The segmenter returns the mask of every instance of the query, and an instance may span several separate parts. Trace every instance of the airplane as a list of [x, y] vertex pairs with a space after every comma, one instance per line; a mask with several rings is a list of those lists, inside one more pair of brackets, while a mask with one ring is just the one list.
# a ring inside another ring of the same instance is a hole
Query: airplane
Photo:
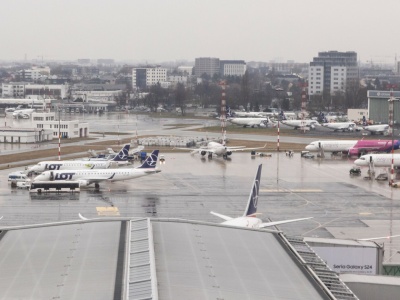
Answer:
[[262, 113], [260, 112], [245, 112], [235, 111], [234, 113], [233, 111], [233, 116], [236, 117], [263, 117]]
[[302, 120], [287, 120], [285, 119], [280, 121], [281, 123], [294, 128], [295, 129], [303, 129], [303, 127], [311, 128], [313, 129], [317, 127], [315, 126], [320, 126], [320, 124], [315, 120], [308, 119]]
[[391, 153], [387, 153], [383, 154], [370, 154], [364, 155], [354, 161], [355, 165], [360, 166], [370, 166], [371, 163], [375, 167], [391, 167], [392, 161], [392, 157], [393, 159], [393, 165], [396, 167], [400, 166], [400, 154], [397, 153], [392, 155]]
[[207, 155], [208, 153], [208, 158], [212, 158], [213, 155], [221, 156], [225, 159], [226, 159], [233, 153], [231, 152], [250, 150], [262, 149], [266, 147], [267, 144], [264, 145], [264, 147], [250, 148], [246, 148], [246, 146], [240, 146], [228, 147], [223, 144], [217, 142], [211, 141], [210, 140], [205, 147], [195, 148], [197, 149], [189, 148], [173, 148], [176, 149], [190, 151], [191, 151], [191, 154], [198, 153], [199, 153], [203, 156]]
[[128, 168], [95, 170], [65, 170], [67, 171], [57, 170], [45, 171], [33, 179], [33, 182], [48, 181], [55, 181], [64, 182], [68, 181], [79, 182], [80, 186], [87, 186], [94, 184], [97, 190], [99, 187], [99, 183], [103, 181], [119, 181], [137, 178], [158, 173], [162, 171], [155, 168], [156, 166], [158, 158], [159, 150], [154, 150], [145, 160], [142, 165], [136, 168]]
[[254, 128], [255, 126], [262, 127], [266, 127], [269, 121], [269, 119], [267, 118], [230, 118], [226, 120], [232, 124], [241, 125], [244, 127], [244, 128], [248, 126]]
[[100, 154], [96, 157], [91, 157], [85, 160], [86, 162], [88, 161], [92, 162], [97, 161], [107, 162], [108, 161], [112, 162], [118, 166], [126, 165], [130, 164], [129, 163], [133, 158], [133, 156], [129, 155], [129, 152], [130, 144], [126, 144], [120, 151], [120, 152], [116, 153], [110, 148], [106, 149], [110, 152], [110, 150], [114, 153], [110, 154]]
[[17, 109], [12, 112], [13, 118], [29, 118], [32, 113], [33, 111], [34, 113], [35, 109]]
[[311, 219], [312, 217], [296, 219], [287, 220], [263, 223], [263, 221], [256, 216], [261, 213], [257, 213], [257, 208], [259, 196], [260, 181], [261, 177], [262, 164], [260, 164], [257, 171], [249, 197], [246, 209], [241, 217], [234, 218], [227, 216], [211, 211], [210, 213], [225, 220], [221, 224], [233, 226], [253, 228], [257, 229], [274, 226], [282, 224], [300, 221]]
[[[387, 152], [391, 151], [392, 147], [392, 140], [328, 140], [324, 141], [318, 140], [320, 141], [315, 141], [306, 146], [305, 149], [312, 152], [317, 152], [321, 151], [325, 152], [340, 153], [346, 154], [349, 156], [358, 156], [366, 153], [372, 151]], [[399, 149], [400, 145], [400, 140], [395, 140], [393, 145], [395, 150]]]
[[13, 107], [7, 108], [5, 110], [6, 116], [8, 115], [12, 115], [12, 114], [15, 110], [19, 110], [22, 109], [22, 105], [18, 105], [17, 107]]
[[27, 169], [26, 172], [28, 174], [34, 173], [38, 174], [47, 170], [54, 170], [87, 169], [105, 169], [113, 167], [116, 167], [127, 164], [127, 160], [125, 160], [126, 154], [129, 150], [130, 145], [126, 144], [120, 151], [119, 153], [109, 160], [92, 161], [84, 160], [79, 160], [57, 161], [43, 161]]
[[324, 123], [320, 125], [322, 126], [331, 129], [335, 132], [338, 131], [343, 131], [341, 132], [350, 131], [357, 131], [361, 130], [359, 129], [358, 128], [354, 122], [332, 122], [330, 123]]
[[378, 125], [373, 125], [363, 126], [363, 129], [370, 132], [372, 134], [370, 135], [378, 134], [382, 134], [387, 133], [389, 129], [389, 125], [387, 124], [380, 124]]
[[[93, 161], [100, 160], [112, 160], [115, 156], [117, 153], [112, 148], [108, 148], [105, 150], [109, 153], [107, 154], [99, 154], [94, 150], [90, 150], [89, 148], [88, 152], [90, 156], [89, 160], [95, 160]], [[132, 160], [134, 155], [142, 151], [145, 147], [141, 145], [129, 150], [127, 157], [127, 160]], [[132, 145], [133, 141], [132, 143], [133, 139], [130, 144], [131, 145]]]

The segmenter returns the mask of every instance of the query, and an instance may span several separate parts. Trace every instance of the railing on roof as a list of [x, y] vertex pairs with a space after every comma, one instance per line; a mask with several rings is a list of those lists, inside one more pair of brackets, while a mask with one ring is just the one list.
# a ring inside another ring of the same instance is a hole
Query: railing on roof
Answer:
[[347, 286], [339, 277], [336, 272], [332, 271], [320, 257], [304, 242], [303, 238], [285, 236], [281, 234], [284, 240], [303, 263], [310, 271], [310, 272], [314, 277], [321, 285], [332, 299], [354, 300], [359, 299]]

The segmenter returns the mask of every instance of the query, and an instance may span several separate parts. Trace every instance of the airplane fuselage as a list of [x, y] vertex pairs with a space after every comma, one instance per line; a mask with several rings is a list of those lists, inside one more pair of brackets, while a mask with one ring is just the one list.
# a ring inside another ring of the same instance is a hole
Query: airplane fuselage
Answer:
[[[347, 152], [350, 156], [354, 155], [358, 155], [361, 153], [365, 153], [371, 151], [375, 151], [386, 152], [391, 150], [392, 146], [392, 140], [328, 140], [326, 141], [317, 141], [313, 142], [306, 146], [306, 150], [315, 152], [322, 150], [326, 152]], [[400, 141], [395, 140], [394, 149], [399, 149]]]
[[390, 154], [392, 153], [388, 154], [384, 153], [386, 154], [369, 154], [361, 156], [361, 157], [353, 162], [358, 166], [367, 166], [371, 163], [376, 167], [390, 167], [392, 163], [392, 157], [394, 166], [400, 166], [400, 154]]
[[258, 229], [262, 223], [262, 220], [258, 218], [254, 217], [237, 217], [239, 218], [234, 218], [234, 219], [222, 222], [221, 224], [232, 226], [244, 227], [251, 228], [256, 228]]
[[347, 151], [356, 145], [358, 141], [356, 140], [327, 140], [325, 141], [316, 141], [311, 143], [305, 147], [306, 150], [314, 152], [322, 150], [329, 152], [342, 152]]
[[352, 131], [356, 129], [356, 127], [355, 123], [351, 122], [338, 122], [336, 123], [326, 123], [322, 124], [322, 126], [333, 130], [336, 131], [340, 130], [345, 131]]
[[69, 170], [61, 171], [63, 170], [46, 171], [34, 178], [33, 182], [40, 181], [86, 181], [85, 186], [95, 182], [108, 181], [119, 181], [132, 179], [160, 172], [160, 170], [152, 169], [139, 169], [128, 168], [124, 169], [114, 169], [92, 170]]
[[111, 161], [81, 161], [75, 160], [77, 161], [46, 161], [40, 162], [32, 167], [28, 168], [28, 172], [33, 172], [38, 173], [43, 172], [49, 170], [57, 170], [90, 169], [105, 169], [111, 166]]
[[319, 126], [319, 124], [317, 121], [307, 119], [309, 120], [282, 120], [281, 122], [286, 125], [292, 127], [296, 128], [295, 129], [303, 127], [310, 127], [314, 128], [315, 126]]
[[265, 125], [268, 123], [268, 119], [259, 117], [260, 118], [234, 118], [228, 119], [229, 122], [233, 124], [245, 126], [260, 126], [261, 124]]

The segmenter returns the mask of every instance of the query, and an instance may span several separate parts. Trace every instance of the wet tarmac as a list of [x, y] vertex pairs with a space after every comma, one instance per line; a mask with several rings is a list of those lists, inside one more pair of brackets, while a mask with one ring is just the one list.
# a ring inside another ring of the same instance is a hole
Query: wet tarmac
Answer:
[[[258, 209], [264, 219], [279, 220], [306, 217], [315, 217], [311, 220], [279, 226], [286, 234], [293, 235], [315, 237], [366, 238], [381, 236], [400, 235], [400, 190], [389, 187], [387, 181], [380, 182], [366, 179], [367, 169], [362, 169], [362, 176], [350, 177], [349, 172], [353, 165], [353, 159], [334, 157], [307, 159], [303, 158], [297, 153], [291, 158], [282, 153], [273, 153], [271, 157], [251, 157], [249, 153], [233, 153], [229, 161], [218, 158], [209, 159], [187, 153], [165, 153], [166, 163], [159, 166], [162, 173], [128, 181], [102, 184], [99, 192], [92, 188], [82, 189], [80, 193], [56, 194], [52, 193], [39, 195], [25, 190], [11, 188], [7, 180], [7, 174], [18, 169], [11, 169], [0, 171], [0, 215], [5, 216], [0, 222], [1, 226], [34, 224], [78, 219], [79, 212], [87, 218], [120, 216], [180, 218], [213, 222], [222, 222], [218, 218], [210, 214], [211, 210], [234, 217], [243, 214], [257, 167], [262, 162], [263, 168]], [[104, 115], [66, 115], [62, 118], [78, 118], [90, 122], [91, 132], [117, 132], [135, 134], [137, 128], [139, 135], [173, 135], [198, 136], [199, 132], [174, 129], [167, 125], [190, 124], [196, 127], [218, 126], [219, 120], [212, 120], [152, 118], [146, 115], [133, 115], [120, 113]], [[379, 240], [378, 243], [385, 243], [385, 262], [400, 262], [400, 257], [397, 253], [400, 248], [400, 237], [387, 240]], [[244, 135], [228, 133], [228, 137], [252, 140], [275, 141], [276, 136]], [[3, 154], [9, 151], [21, 151], [32, 150], [33, 145], [1, 144], [0, 149]], [[310, 134], [304, 137], [285, 137], [291, 142], [309, 142], [316, 139]], [[22, 120], [9, 120], [22, 127], [29, 125]], [[56, 147], [56, 145], [48, 144], [40, 147]], [[208, 136], [220, 136], [217, 132]]]
[[[210, 214], [211, 210], [234, 217], [242, 215], [245, 208], [254, 176], [258, 165], [263, 164], [260, 195], [258, 209], [264, 219], [279, 220], [306, 217], [315, 217], [311, 220], [279, 226], [281, 230], [290, 235], [316, 237], [367, 238], [400, 234], [400, 229], [396, 220], [400, 220], [400, 190], [390, 188], [387, 181], [364, 180], [367, 170], [363, 168], [361, 177], [350, 177], [349, 171], [353, 164], [353, 160], [339, 158], [313, 159], [301, 158], [299, 154], [289, 157], [284, 153], [274, 154], [270, 157], [251, 157], [249, 153], [233, 153], [229, 161], [218, 158], [209, 159], [187, 153], [165, 153], [166, 163], [159, 166], [162, 173], [128, 181], [102, 184], [99, 192], [92, 188], [82, 189], [80, 193], [56, 194], [52, 193], [39, 195], [25, 190], [11, 188], [7, 180], [8, 173], [17, 169], [12, 169], [0, 171], [0, 211], [4, 218], [0, 221], [3, 226], [65, 221], [78, 219], [79, 213], [88, 218], [117, 216], [178, 218], [216, 222], [223, 221]], [[400, 239], [377, 241], [386, 243], [385, 249], [395, 254], [384, 258], [389, 262], [400, 262], [400, 255], [396, 254], [400, 246]]]

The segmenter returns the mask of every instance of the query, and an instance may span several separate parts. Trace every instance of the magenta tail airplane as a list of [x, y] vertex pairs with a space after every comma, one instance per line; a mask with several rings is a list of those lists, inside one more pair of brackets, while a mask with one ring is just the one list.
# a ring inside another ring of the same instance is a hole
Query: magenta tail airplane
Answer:
[[[392, 140], [326, 140], [324, 141], [315, 141], [306, 146], [306, 150], [311, 151], [319, 151], [339, 153], [344, 153], [350, 156], [358, 156], [372, 151], [383, 152], [390, 152], [392, 148]], [[395, 150], [399, 149], [400, 144], [400, 140], [394, 140], [394, 148]]]

